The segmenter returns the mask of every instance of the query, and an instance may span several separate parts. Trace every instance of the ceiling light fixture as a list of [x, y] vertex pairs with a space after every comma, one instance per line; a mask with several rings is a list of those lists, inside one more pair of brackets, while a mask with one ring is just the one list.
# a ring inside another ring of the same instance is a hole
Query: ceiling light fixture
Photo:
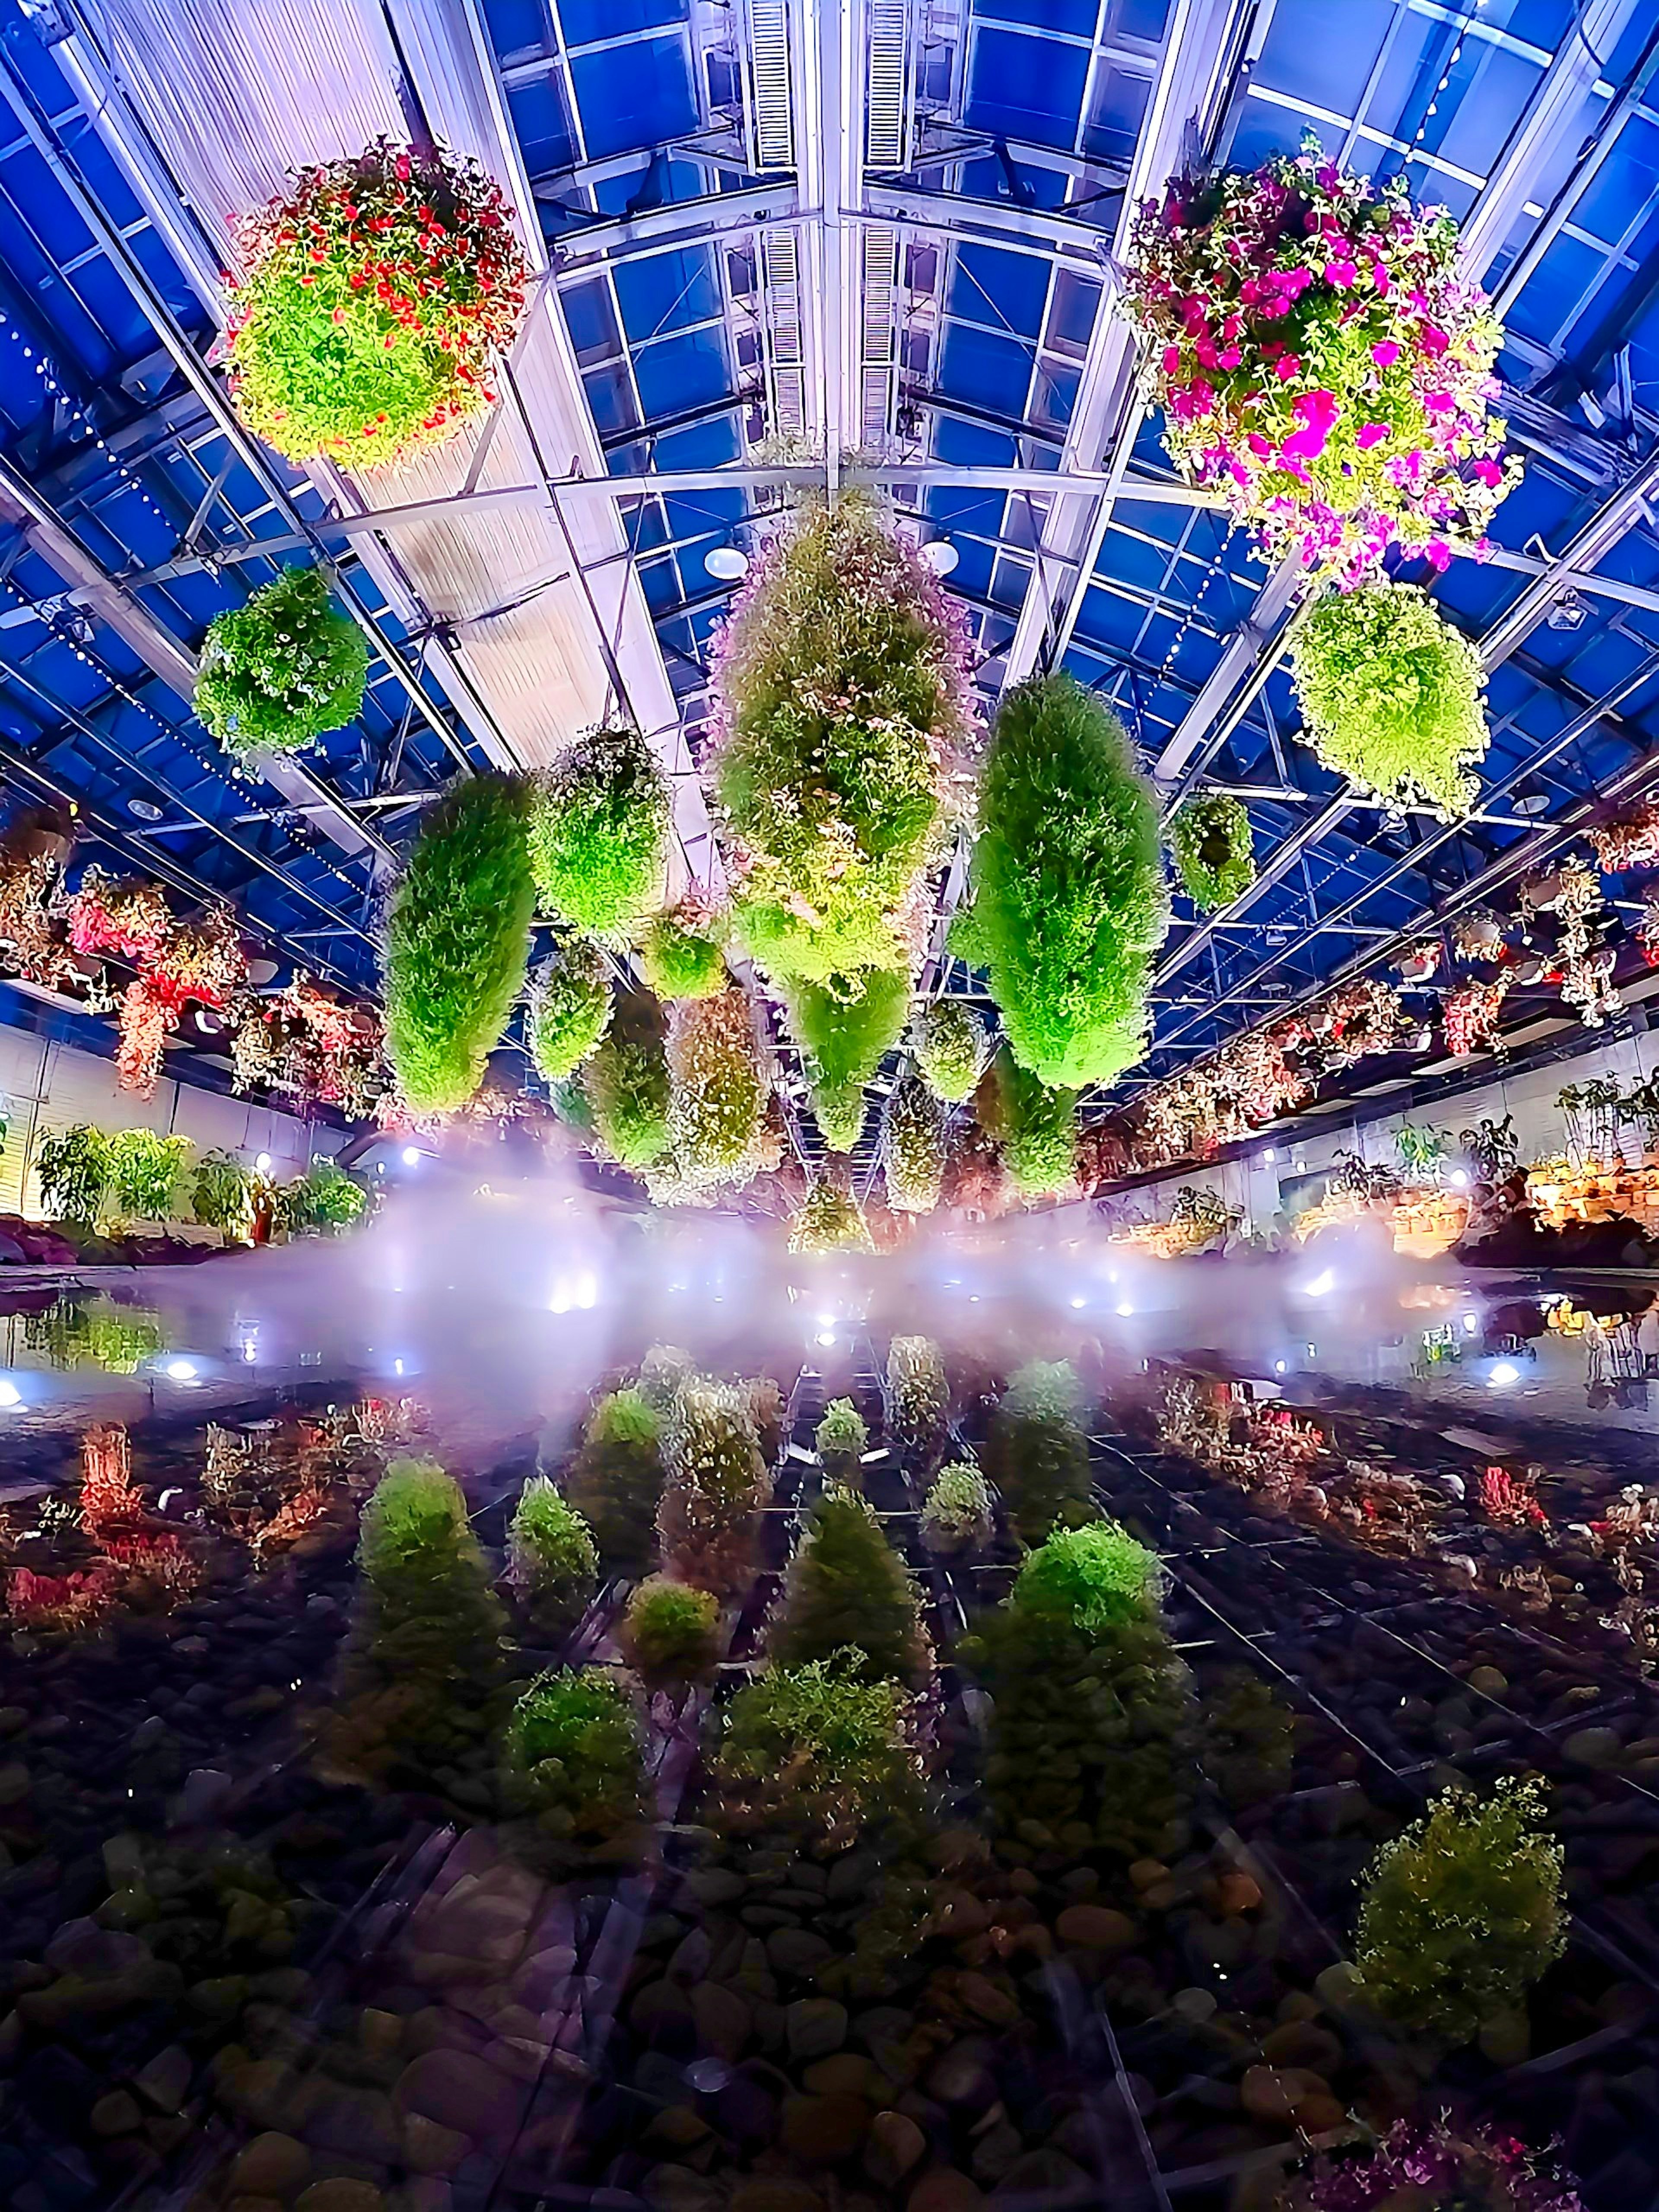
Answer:
[[959, 556], [957, 550], [949, 539], [939, 538], [930, 541], [920, 548], [920, 558], [936, 577], [943, 578], [951, 574], [958, 567]]
[[704, 556], [703, 565], [707, 574], [721, 582], [738, 582], [746, 576], [750, 565], [749, 556], [739, 548], [729, 544], [713, 547]]

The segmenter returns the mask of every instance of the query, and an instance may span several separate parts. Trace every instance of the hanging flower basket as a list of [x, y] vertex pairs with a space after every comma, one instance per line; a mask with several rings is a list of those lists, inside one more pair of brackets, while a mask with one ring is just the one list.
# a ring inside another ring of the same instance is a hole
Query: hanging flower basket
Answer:
[[289, 754], [353, 721], [362, 710], [368, 667], [366, 641], [356, 624], [333, 605], [325, 577], [316, 569], [292, 569], [256, 592], [244, 605], [219, 616], [210, 627], [199, 667], [193, 704], [206, 729], [228, 750], [241, 757], [259, 750]]
[[1211, 912], [1232, 903], [1249, 889], [1255, 878], [1254, 851], [1249, 816], [1241, 800], [1226, 793], [1207, 793], [1193, 797], [1176, 811], [1169, 827], [1170, 845], [1181, 884], [1200, 912]]
[[1452, 1058], [1467, 1058], [1480, 1051], [1503, 1049], [1498, 1024], [1502, 1006], [1510, 984], [1507, 975], [1492, 979], [1471, 978], [1448, 994], [1443, 1006], [1443, 1020], [1446, 1053]]
[[1416, 587], [1382, 580], [1344, 596], [1329, 594], [1316, 604], [1297, 634], [1292, 651], [1295, 684], [1304, 720], [1304, 736], [1324, 766], [1391, 803], [1427, 802], [1447, 817], [1468, 813], [1479, 787], [1471, 771], [1484, 757], [1488, 743], [1480, 661], [1471, 643], [1444, 621], [1425, 593]]
[[1459, 276], [1456, 222], [1442, 209], [1413, 209], [1400, 177], [1378, 188], [1339, 167], [1310, 143], [1299, 157], [1274, 156], [1256, 171], [1176, 180], [1137, 213], [1123, 296], [1144, 346], [1143, 384], [1149, 403], [1163, 410], [1164, 447], [1186, 483], [1218, 492], [1233, 520], [1251, 526], [1271, 559], [1292, 556], [1346, 586], [1366, 578], [1395, 544], [1444, 568], [1454, 545], [1476, 545], [1520, 469], [1498, 460], [1506, 426], [1487, 413], [1500, 331], [1482, 291]]
[[248, 428], [296, 463], [324, 455], [357, 468], [388, 464], [446, 439], [495, 398], [495, 374], [524, 316], [527, 267], [501, 192], [477, 163], [444, 149], [417, 151], [381, 139], [357, 155], [301, 171], [287, 193], [236, 228], [240, 279], [228, 279], [227, 342], [234, 400]]
[[1644, 799], [1604, 823], [1591, 825], [1587, 832], [1602, 872], [1616, 873], [1659, 866], [1659, 803]]
[[91, 957], [111, 954], [143, 964], [156, 957], [171, 928], [173, 918], [162, 890], [152, 882], [119, 882], [94, 866], [87, 868], [68, 906], [70, 942], [77, 954]]

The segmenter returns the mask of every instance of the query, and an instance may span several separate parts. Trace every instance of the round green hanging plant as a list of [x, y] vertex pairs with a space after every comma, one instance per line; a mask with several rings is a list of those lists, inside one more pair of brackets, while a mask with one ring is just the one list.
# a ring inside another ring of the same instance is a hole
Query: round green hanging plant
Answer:
[[984, 1067], [988, 1043], [986, 1030], [969, 1003], [960, 999], [936, 998], [918, 1006], [911, 1025], [910, 1043], [919, 1069], [935, 1096], [946, 1103], [961, 1103], [971, 1095]]
[[1037, 679], [1011, 692], [998, 716], [983, 779], [980, 813], [984, 826], [973, 851], [974, 930], [1014, 1058], [1048, 1086], [1073, 1088], [1108, 1080], [1137, 1060], [1145, 1048], [1152, 956], [1170, 921], [1156, 804], [1121, 725], [1096, 696], [1064, 674]]
[[618, 999], [611, 1022], [583, 1068], [582, 1086], [595, 1131], [605, 1152], [620, 1165], [636, 1171], [657, 1165], [669, 1153], [670, 1075], [665, 1045], [666, 1028], [660, 1006], [646, 993], [628, 993]]
[[1467, 814], [1479, 788], [1472, 771], [1486, 753], [1488, 733], [1483, 698], [1484, 674], [1475, 647], [1443, 619], [1422, 588], [1382, 580], [1345, 594], [1330, 592], [1316, 603], [1296, 637], [1291, 652], [1295, 684], [1304, 720], [1304, 735], [1326, 768], [1392, 803], [1426, 802], [1448, 817]]
[[726, 988], [729, 979], [721, 939], [702, 906], [688, 899], [677, 908], [649, 921], [641, 937], [640, 961], [647, 983], [665, 1001], [708, 997]]
[[1176, 811], [1169, 827], [1170, 844], [1181, 884], [1200, 912], [1210, 912], [1231, 903], [1248, 890], [1255, 874], [1249, 817], [1243, 803], [1231, 793], [1201, 793], [1188, 799]]
[[604, 1035], [612, 1012], [611, 975], [601, 949], [585, 938], [567, 938], [532, 980], [528, 1027], [532, 1057], [540, 1073], [550, 1082], [562, 1080], [589, 1057]]
[[385, 992], [387, 1050], [405, 1099], [418, 1112], [448, 1111], [464, 1104], [478, 1088], [490, 1051], [501, 1039], [523, 981], [535, 898], [526, 842], [524, 787], [515, 781], [492, 775], [464, 779], [429, 811], [390, 908], [386, 929]]
[[536, 886], [543, 908], [592, 936], [606, 937], [625, 932], [660, 898], [670, 812], [666, 784], [645, 739], [631, 728], [601, 728], [580, 738], [534, 783], [529, 846]]
[[300, 171], [285, 193], [235, 227], [242, 275], [228, 295], [228, 344], [233, 400], [248, 428], [296, 463], [325, 454], [351, 467], [384, 465], [441, 441], [494, 399], [493, 374], [523, 320], [528, 269], [500, 191], [477, 162], [440, 148], [420, 151], [380, 140], [362, 153]]
[[331, 602], [326, 580], [318, 569], [289, 569], [253, 593], [245, 605], [216, 617], [209, 629], [198, 666], [194, 709], [210, 734], [230, 751], [243, 757], [259, 750], [287, 754], [350, 723], [362, 710], [368, 667], [367, 647], [362, 631]]

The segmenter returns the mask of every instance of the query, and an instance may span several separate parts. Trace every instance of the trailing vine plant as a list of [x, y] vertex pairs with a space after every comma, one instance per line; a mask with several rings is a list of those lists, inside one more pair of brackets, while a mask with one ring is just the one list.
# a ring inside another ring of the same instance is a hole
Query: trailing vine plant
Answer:
[[362, 710], [368, 667], [368, 650], [362, 630], [333, 605], [324, 574], [313, 568], [288, 570], [252, 594], [245, 605], [218, 616], [210, 627], [198, 669], [194, 709], [211, 734], [229, 750], [243, 757], [258, 750], [289, 754], [353, 721]]

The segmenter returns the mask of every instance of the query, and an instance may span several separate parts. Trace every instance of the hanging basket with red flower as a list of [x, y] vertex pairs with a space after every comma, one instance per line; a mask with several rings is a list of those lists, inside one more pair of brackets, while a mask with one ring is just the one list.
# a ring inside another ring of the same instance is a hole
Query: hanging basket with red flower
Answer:
[[1487, 413], [1500, 329], [1481, 290], [1459, 275], [1456, 222], [1443, 209], [1414, 209], [1399, 176], [1379, 186], [1348, 173], [1309, 141], [1297, 158], [1278, 155], [1255, 171], [1173, 179], [1161, 198], [1141, 204], [1131, 239], [1123, 301], [1144, 342], [1144, 392], [1164, 416], [1164, 447], [1187, 483], [1218, 492], [1232, 519], [1252, 527], [1272, 558], [1291, 555], [1346, 587], [1370, 575], [1393, 544], [1444, 567], [1455, 545], [1477, 544], [1519, 469], [1498, 459], [1506, 426]]
[[525, 315], [527, 265], [501, 191], [477, 163], [442, 149], [418, 150], [380, 140], [356, 155], [299, 172], [289, 192], [237, 226], [240, 278], [228, 278], [227, 341], [234, 399], [248, 428], [293, 461], [325, 456], [356, 467], [383, 465], [443, 441], [495, 398], [495, 374]]

